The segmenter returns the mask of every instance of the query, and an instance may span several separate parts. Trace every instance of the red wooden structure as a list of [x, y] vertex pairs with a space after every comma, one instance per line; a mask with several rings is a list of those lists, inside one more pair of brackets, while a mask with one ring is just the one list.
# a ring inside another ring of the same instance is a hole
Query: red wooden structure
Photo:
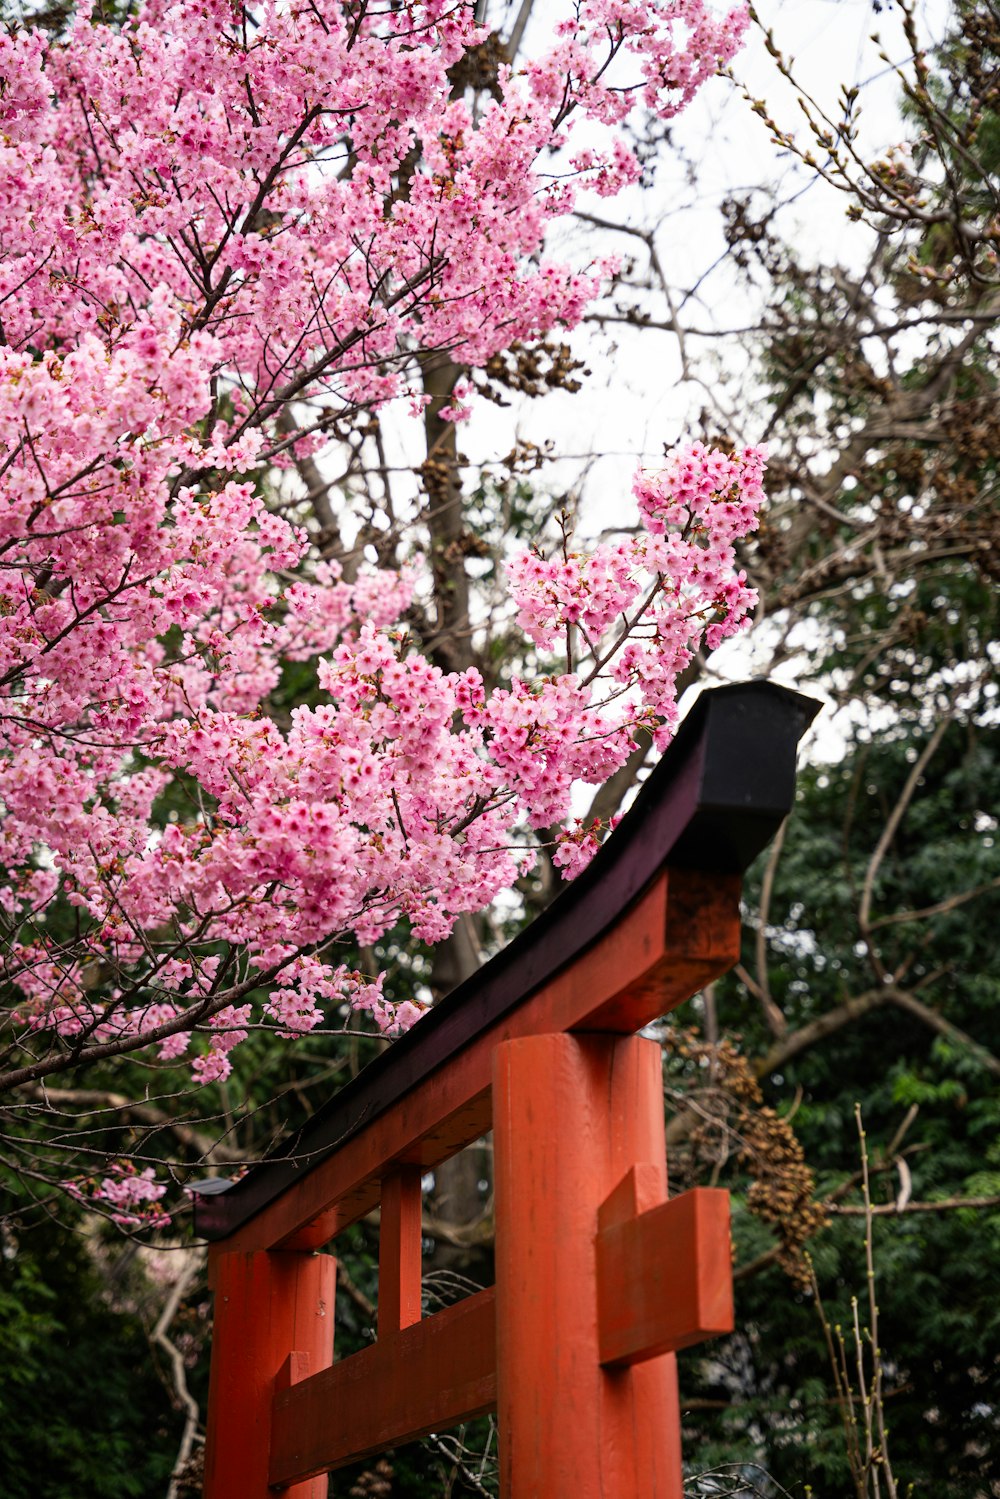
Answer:
[[[733, 1327], [727, 1194], [699, 1188], [668, 1200], [659, 1046], [634, 1034], [726, 970], [738, 958], [740, 875], [787, 814], [793, 796], [795, 749], [816, 705], [781, 688], [755, 683], [704, 693], [627, 817], [592, 864], [533, 926], [329, 1102], [295, 1138], [233, 1185], [205, 1184], [196, 1199], [196, 1228], [209, 1240], [215, 1315], [205, 1499], [322, 1499], [330, 1470], [490, 1410], [499, 1414], [501, 1491], [511, 1499], [680, 1499], [680, 1438], [674, 1351]], [[421, 1314], [421, 1176], [492, 1128], [495, 1166], [496, 1284], [432, 1316]], [[319, 1250], [380, 1203], [378, 1338], [370, 1348], [334, 1363], [335, 1258]]]

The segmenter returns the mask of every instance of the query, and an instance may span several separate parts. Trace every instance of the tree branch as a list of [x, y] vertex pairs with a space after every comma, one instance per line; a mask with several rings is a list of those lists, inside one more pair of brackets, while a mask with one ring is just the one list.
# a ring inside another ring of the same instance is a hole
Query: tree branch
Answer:
[[197, 1433], [200, 1414], [198, 1404], [188, 1388], [184, 1356], [169, 1336], [169, 1329], [184, 1297], [203, 1264], [204, 1252], [196, 1248], [177, 1252], [185, 1254], [185, 1263], [171, 1290], [151, 1335], [151, 1341], [165, 1352], [170, 1367], [173, 1391], [176, 1402], [185, 1412], [185, 1423], [181, 1441], [167, 1493], [167, 1499], [178, 1499], [180, 1492], [178, 1480], [188, 1463]]

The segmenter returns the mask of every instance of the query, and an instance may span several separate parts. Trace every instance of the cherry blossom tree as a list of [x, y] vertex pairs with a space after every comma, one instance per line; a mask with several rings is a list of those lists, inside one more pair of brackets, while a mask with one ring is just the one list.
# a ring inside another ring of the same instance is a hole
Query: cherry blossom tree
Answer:
[[[546, 252], [546, 232], [584, 189], [612, 197], [639, 175], [623, 129], [637, 109], [670, 119], [737, 49], [746, 14], [713, 15], [699, 0], [579, 0], [558, 5], [547, 50], [517, 65], [498, 62], [486, 102], [461, 86], [461, 66], [489, 41], [468, 0], [324, 0], [246, 8], [226, 0], [153, 0], [111, 27], [85, 2], [59, 37], [15, 27], [0, 38], [0, 434], [0, 775], [3, 950], [0, 1084], [15, 1095], [134, 1052], [152, 1065], [186, 1066], [192, 1087], [226, 1078], [232, 1050], [261, 1024], [288, 1039], [345, 1014], [367, 1014], [386, 1035], [410, 1026], [421, 1011], [338, 959], [348, 944], [369, 943], [403, 920], [422, 942], [442, 941], [462, 913], [482, 910], [532, 862], [531, 831], [561, 826], [553, 859], [571, 877], [607, 829], [571, 820], [573, 782], [599, 782], [627, 762], [639, 728], [665, 746], [676, 722], [676, 678], [695, 654], [741, 629], [755, 597], [735, 565], [734, 544], [756, 524], [764, 455], [689, 447], [634, 483], [642, 530], [590, 550], [522, 551], [507, 564], [513, 605], [540, 667], [489, 690], [476, 668], [448, 671], [420, 651], [411, 620], [429, 584], [416, 552], [398, 566], [348, 570], [318, 551], [302, 505], [274, 499], [282, 471], [318, 467], [337, 424], [401, 404], [418, 421], [430, 399], [421, 376], [431, 355], [469, 370], [578, 322], [611, 267], [560, 263]], [[126, 1160], [75, 1186], [128, 1224], [155, 1220], [162, 1186]], [[287, 673], [308, 664], [319, 691], [279, 723], [268, 704]], [[461, 422], [474, 388], [459, 380], [443, 418]]]

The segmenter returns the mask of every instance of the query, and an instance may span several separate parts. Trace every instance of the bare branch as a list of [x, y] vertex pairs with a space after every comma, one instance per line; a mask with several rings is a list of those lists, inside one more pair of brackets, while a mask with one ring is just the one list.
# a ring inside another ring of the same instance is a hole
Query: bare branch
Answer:
[[870, 912], [875, 881], [882, 863], [929, 762], [951, 724], [951, 718], [943, 718], [936, 726], [913, 765], [898, 799], [882, 831], [868, 865], [864, 880], [858, 914], [859, 927], [868, 947], [869, 957], [879, 976], [884, 977], [885, 969], [870, 943]]
[[169, 1336], [169, 1330], [181, 1303], [203, 1266], [205, 1252], [198, 1247], [177, 1252], [184, 1255], [183, 1267], [175, 1280], [151, 1335], [151, 1341], [164, 1351], [170, 1367], [174, 1397], [179, 1407], [185, 1411], [185, 1422], [181, 1441], [167, 1493], [167, 1499], [178, 1499], [180, 1492], [178, 1478], [188, 1463], [197, 1434], [200, 1416], [199, 1407], [189, 1389], [184, 1358], [180, 1350]]

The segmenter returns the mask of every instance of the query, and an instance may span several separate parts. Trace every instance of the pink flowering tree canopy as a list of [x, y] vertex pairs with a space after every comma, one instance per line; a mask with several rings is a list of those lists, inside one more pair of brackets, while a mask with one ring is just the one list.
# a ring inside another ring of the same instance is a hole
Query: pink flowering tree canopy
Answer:
[[[86, 2], [58, 38], [19, 28], [0, 37], [0, 753], [3, 1090], [30, 1090], [129, 1053], [203, 1084], [226, 1078], [233, 1049], [260, 1025], [288, 1038], [361, 1011], [392, 1035], [421, 1013], [337, 958], [404, 922], [419, 941], [440, 942], [461, 914], [485, 909], [533, 860], [531, 831], [561, 826], [554, 861], [572, 876], [605, 831], [571, 822], [572, 785], [599, 782], [625, 763], [641, 725], [664, 747], [676, 722], [676, 677], [698, 651], [741, 629], [755, 598], [734, 563], [734, 544], [757, 523], [763, 455], [688, 448], [634, 482], [642, 529], [617, 542], [510, 556], [509, 589], [539, 669], [488, 692], [477, 669], [447, 673], [417, 648], [405, 621], [424, 583], [419, 557], [350, 574], [318, 553], [303, 511], [275, 502], [270, 476], [304, 457], [321, 463], [331, 425], [354, 414], [422, 403], [421, 361], [439, 351], [467, 369], [579, 321], [607, 267], [566, 265], [546, 253], [546, 231], [585, 189], [613, 196], [639, 174], [623, 128], [635, 109], [672, 117], [736, 49], [746, 19], [687, 0], [556, 0], [547, 51], [499, 72], [485, 103], [455, 84], [457, 64], [486, 39], [468, 0], [313, 0], [245, 9], [229, 0], [151, 0], [118, 26], [96, 23]], [[153, 1173], [122, 1160], [83, 1187], [127, 1223], [156, 1219]], [[268, 703], [290, 665], [310, 664], [318, 691], [280, 723]], [[166, 798], [183, 793], [184, 812], [163, 815]]]

